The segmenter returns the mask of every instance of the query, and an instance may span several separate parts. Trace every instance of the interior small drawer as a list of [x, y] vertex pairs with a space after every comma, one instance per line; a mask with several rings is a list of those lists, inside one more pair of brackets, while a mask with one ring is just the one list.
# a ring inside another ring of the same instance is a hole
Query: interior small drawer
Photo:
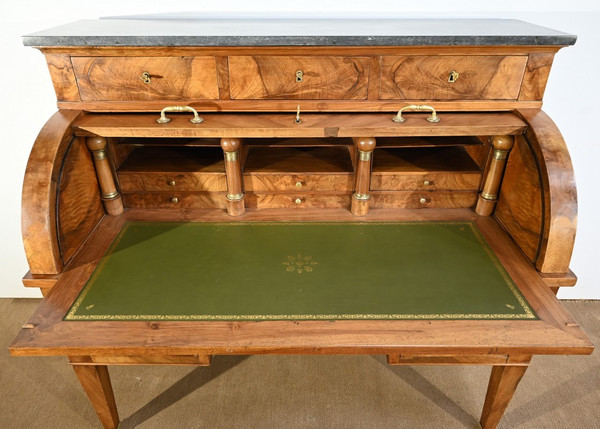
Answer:
[[156, 192], [154, 193], [122, 193], [123, 204], [127, 208], [141, 208], [148, 209], [159, 208], [182, 209], [192, 209], [213, 208], [226, 209], [226, 192], [191, 192], [187, 193], [181, 192]]
[[244, 182], [245, 190], [257, 192], [279, 192], [332, 191], [341, 191], [352, 192], [354, 184], [354, 177], [352, 173], [340, 174], [266, 174], [254, 173], [244, 175]]
[[366, 57], [339, 57], [331, 56], [327, 57], [309, 56], [229, 56], [230, 95], [232, 99], [336, 99], [363, 100], [367, 98], [367, 93], [370, 59]]
[[477, 192], [463, 191], [405, 191], [389, 192], [375, 191], [371, 193], [370, 204], [370, 208], [467, 208], [472, 207], [476, 204], [477, 198]]
[[381, 63], [381, 81], [379, 99], [386, 99], [465, 100], [483, 99], [488, 100], [514, 100], [518, 97], [528, 57], [524, 55], [512, 56], [420, 56], [383, 56]]
[[371, 178], [371, 190], [478, 190], [482, 176], [479, 172], [461, 173], [440, 173], [434, 172], [412, 173], [389, 173], [373, 172]]
[[213, 192], [226, 191], [227, 189], [225, 174], [213, 173], [156, 173], [148, 172], [144, 173], [120, 172], [118, 174], [121, 192], [165, 191], [209, 191]]
[[162, 100], [201, 99], [219, 99], [215, 58], [210, 56], [204, 57], [72, 57], [72, 63], [82, 101], [135, 100]]
[[268, 208], [350, 208], [351, 198], [351, 194], [305, 194], [301, 193], [293, 194], [274, 194], [250, 193], [245, 194], [245, 206], [249, 208], [258, 208], [256, 209]]

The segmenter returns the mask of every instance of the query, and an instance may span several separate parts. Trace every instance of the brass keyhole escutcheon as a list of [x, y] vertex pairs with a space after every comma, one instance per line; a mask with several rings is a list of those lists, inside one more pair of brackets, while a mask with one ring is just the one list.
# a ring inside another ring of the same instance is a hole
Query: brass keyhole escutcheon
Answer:
[[297, 70], [295, 75], [296, 77], [296, 82], [299, 82], [297, 83], [303, 82], [303, 71], [301, 70]]
[[459, 73], [454, 70], [453, 70], [449, 73], [448, 82], [452, 83], [456, 82], [459, 76]]
[[150, 84], [151, 82], [151, 78], [150, 74], [146, 71], [140, 75], [140, 79], [146, 84]]

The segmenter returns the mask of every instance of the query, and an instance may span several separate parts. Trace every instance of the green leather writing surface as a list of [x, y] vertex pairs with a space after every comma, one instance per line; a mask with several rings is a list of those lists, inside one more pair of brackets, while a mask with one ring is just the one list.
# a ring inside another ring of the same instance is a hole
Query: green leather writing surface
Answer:
[[534, 313], [473, 224], [468, 222], [360, 223], [311, 223], [241, 222], [223, 223], [129, 222], [122, 229], [66, 316], [64, 320], [223, 320], [350, 319], [536, 319]]

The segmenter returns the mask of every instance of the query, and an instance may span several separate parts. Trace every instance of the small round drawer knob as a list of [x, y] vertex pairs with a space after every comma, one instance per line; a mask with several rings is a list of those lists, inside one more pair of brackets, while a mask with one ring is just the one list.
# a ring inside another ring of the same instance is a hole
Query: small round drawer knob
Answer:
[[428, 201], [424, 198], [422, 198], [419, 200], [420, 204], [426, 204], [427, 202]]
[[428, 180], [425, 180], [423, 183], [424, 186], [430, 186], [431, 184], [432, 183]]
[[167, 182], [168, 186], [175, 186], [176, 184], [175, 180], [170, 180]]
[[295, 183], [295, 186], [298, 188], [302, 188], [303, 184], [302, 186], [302, 182], [299, 181]]
[[302, 201], [300, 198], [296, 198], [295, 201], [295, 203], [299, 205], [300, 203], [301, 205]]
[[179, 201], [180, 200], [176, 197], [172, 197], [174, 198], [171, 198], [171, 202], [174, 203], [178, 203]]

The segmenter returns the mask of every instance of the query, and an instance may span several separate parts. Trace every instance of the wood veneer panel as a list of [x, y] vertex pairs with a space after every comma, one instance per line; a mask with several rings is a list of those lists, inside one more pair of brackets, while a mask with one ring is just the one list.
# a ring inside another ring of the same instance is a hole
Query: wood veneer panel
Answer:
[[[333, 57], [265, 56], [229, 56], [229, 65], [230, 93], [232, 99], [343, 99], [358, 100], [367, 98], [367, 93], [370, 59], [362, 57]], [[296, 77], [297, 71], [303, 74], [300, 82]]]
[[564, 273], [568, 271], [575, 238], [577, 219], [577, 194], [573, 169], [568, 149], [560, 132], [552, 120], [543, 111], [536, 109], [518, 110], [519, 115], [528, 122], [529, 126], [524, 136], [529, 143], [540, 165], [544, 202], [544, 225], [541, 246], [535, 265], [540, 272], [549, 273]]
[[71, 130], [72, 124], [81, 113], [80, 111], [58, 111], [49, 119], [40, 132], [33, 146], [27, 165], [24, 179], [22, 197], [22, 232], [25, 251], [30, 269], [33, 274], [56, 274], [61, 272], [63, 268], [58, 242], [56, 210], [57, 202], [57, 189], [61, 165], [66, 152], [73, 137]]
[[172, 115], [172, 120], [166, 124], [156, 124], [157, 115], [145, 114], [86, 114], [76, 125], [76, 133], [84, 135], [92, 134], [107, 137], [226, 137], [233, 138], [274, 137], [359, 137], [369, 136], [382, 137], [415, 136], [506, 135], [521, 134], [525, 128], [525, 123], [511, 112], [497, 112], [495, 113], [446, 113], [440, 116], [442, 121], [432, 124], [425, 120], [426, 114], [411, 113], [405, 115], [406, 123], [396, 123], [391, 120], [393, 114], [381, 113], [349, 113], [339, 114], [327, 113], [302, 115], [302, 123], [296, 124], [294, 120], [296, 114], [203, 114], [205, 121], [200, 124], [189, 123], [189, 115]]
[[70, 55], [64, 54], [56, 54], [46, 53], [45, 57], [52, 80], [57, 98], [58, 101], [77, 102], [81, 101], [79, 94], [79, 90], [71, 61]]
[[[215, 57], [87, 57], [71, 57], [82, 101], [127, 100], [179, 100], [183, 98], [218, 99], [219, 95]], [[141, 77], [142, 73], [149, 73], [150, 83], [145, 83]]]
[[524, 75], [521, 89], [518, 100], [542, 100], [554, 57], [554, 53], [531, 53], [529, 56]]
[[[527, 56], [446, 56], [437, 55], [433, 56], [382, 56], [380, 99], [422, 99], [443, 100], [488, 99], [492, 100], [517, 99], [527, 60]], [[449, 75], [452, 70], [458, 72], [458, 77], [455, 82], [449, 82]]]
[[104, 209], [102, 203], [94, 166], [89, 152], [83, 138], [75, 138], [65, 156], [58, 184], [58, 222], [57, 222], [59, 241], [62, 259], [65, 263], [70, 260], [73, 255], [104, 215]]
[[542, 184], [540, 180], [540, 172], [535, 157], [527, 143], [523, 138], [517, 138], [509, 156], [505, 171], [497, 205], [494, 214], [530, 260], [534, 262], [538, 254], [544, 220]]

